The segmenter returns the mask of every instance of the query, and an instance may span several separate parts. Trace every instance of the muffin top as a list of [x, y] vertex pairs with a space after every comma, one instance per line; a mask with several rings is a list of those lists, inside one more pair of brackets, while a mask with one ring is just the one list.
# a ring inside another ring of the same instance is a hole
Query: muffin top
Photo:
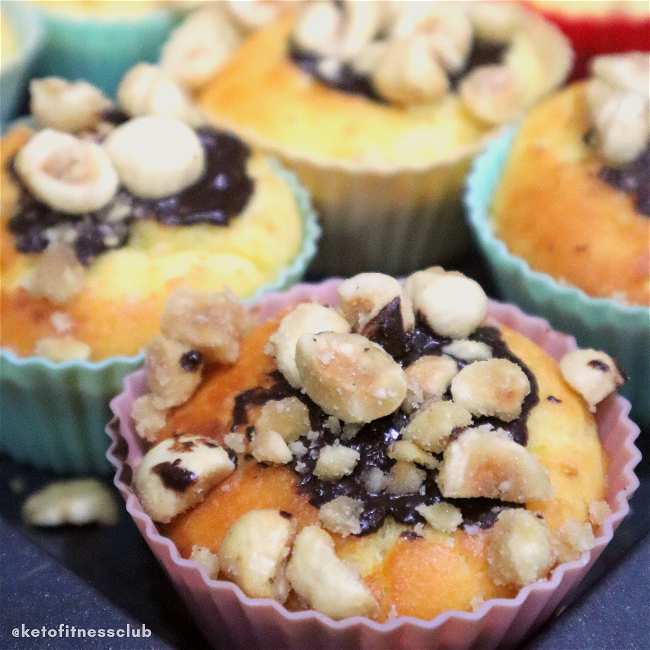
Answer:
[[134, 488], [144, 509], [186, 556], [204, 565], [209, 575], [235, 581], [248, 596], [274, 598], [292, 610], [312, 608], [336, 619], [363, 614], [381, 622], [402, 614], [429, 619], [448, 609], [470, 610], [491, 597], [513, 597], [521, 586], [546, 576], [555, 564], [575, 558], [593, 542], [592, 527], [609, 510], [604, 501], [606, 464], [590, 409], [624, 380], [612, 359], [594, 350], [570, 352], [559, 365], [517, 332], [486, 322], [487, 299], [478, 285], [464, 276], [437, 268], [411, 275], [404, 286], [382, 274], [363, 274], [340, 284], [338, 292], [340, 310], [313, 302], [301, 303], [253, 329], [239, 306], [216, 294], [179, 292], [170, 298], [161, 321], [162, 334], [149, 345], [145, 366], [148, 392], [133, 403], [132, 419], [148, 450], [135, 473]]
[[[25, 357], [34, 354], [61, 361], [71, 357], [98, 360], [112, 355], [135, 355], [158, 330], [158, 319], [167, 295], [179, 287], [230, 289], [243, 298], [274, 279], [297, 255], [302, 243], [302, 220], [293, 192], [275, 173], [267, 158], [253, 152], [235, 136], [201, 124], [188, 99], [154, 68], [143, 63], [126, 76], [118, 91], [119, 111], [91, 84], [51, 78], [32, 82], [32, 113], [43, 129], [35, 133], [30, 127], [18, 126], [3, 139], [2, 202], [2, 295], [3, 347]], [[75, 347], [58, 348], [63, 342], [80, 344]]]
[[578, 287], [591, 296], [613, 298], [624, 304], [648, 305], [650, 275], [648, 249], [648, 227], [650, 215], [650, 165], [648, 97], [650, 58], [646, 52], [597, 57], [592, 64], [592, 75], [589, 81], [575, 84], [532, 111], [516, 136], [495, 195], [492, 211], [497, 235], [506, 242], [510, 251], [526, 260], [533, 269], [550, 274], [557, 280]]
[[381, 167], [420, 167], [461, 156], [480, 147], [487, 136], [562, 81], [570, 68], [571, 50], [557, 29], [511, 2], [486, 8], [482, 3], [468, 3], [453, 7], [427, 3], [317, 3], [306, 3], [298, 12], [288, 11], [241, 46], [199, 96], [199, 103], [214, 123], [234, 129], [252, 143], [312, 159]]

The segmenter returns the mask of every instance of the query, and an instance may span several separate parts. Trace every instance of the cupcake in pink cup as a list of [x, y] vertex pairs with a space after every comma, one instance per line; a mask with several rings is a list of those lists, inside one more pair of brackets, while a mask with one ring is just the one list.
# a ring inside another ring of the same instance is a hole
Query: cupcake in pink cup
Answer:
[[437, 268], [411, 275], [403, 286], [388, 276], [372, 273], [267, 295], [250, 313], [222, 295], [181, 291], [170, 298], [161, 321], [162, 334], [149, 345], [145, 369], [126, 378], [125, 391], [111, 403], [116, 417], [106, 429], [113, 441], [108, 457], [117, 469], [115, 481], [134, 520], [212, 643], [230, 641], [237, 647], [264, 647], [270, 637], [275, 647], [402, 648], [428, 647], [489, 648], [514, 645], [548, 618], [565, 594], [589, 569], [628, 510], [627, 500], [639, 484], [632, 471], [641, 456], [633, 444], [639, 429], [627, 419], [628, 402], [611, 394], [623, 380], [614, 360], [594, 350], [578, 351], [572, 338], [552, 331], [544, 320], [527, 317], [513, 306], [489, 302], [477, 282]]

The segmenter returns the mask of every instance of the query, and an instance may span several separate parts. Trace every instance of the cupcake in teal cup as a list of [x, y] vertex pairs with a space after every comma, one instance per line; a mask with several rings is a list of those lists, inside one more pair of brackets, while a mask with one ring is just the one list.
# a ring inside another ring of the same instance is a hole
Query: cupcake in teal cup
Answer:
[[646, 52], [596, 57], [589, 80], [573, 84], [529, 113], [522, 125], [493, 143], [476, 162], [468, 184], [465, 198], [471, 226], [505, 299], [548, 319], [554, 327], [574, 334], [580, 346], [606, 349], [630, 378], [624, 392], [633, 405], [632, 415], [642, 424], [650, 424], [650, 319], [649, 300], [650, 154], [649, 95], [650, 59]]
[[158, 333], [160, 315], [167, 297], [175, 291], [231, 289], [233, 296], [254, 300], [267, 291], [282, 290], [299, 281], [315, 252], [320, 230], [308, 196], [293, 175], [262, 154], [251, 150], [233, 135], [209, 128], [191, 127], [175, 117], [146, 115], [124, 121], [117, 111], [106, 111], [106, 98], [90, 84], [49, 78], [32, 83], [32, 104], [40, 129], [17, 123], [2, 140], [2, 213], [0, 400], [1, 417], [0, 450], [21, 461], [62, 472], [106, 471], [104, 426], [109, 417], [108, 400], [121, 389], [122, 377], [142, 365], [141, 349]]
[[43, 44], [43, 26], [39, 15], [28, 3], [18, 2], [4, 2], [0, 8], [0, 42], [1, 46], [0, 59], [0, 124], [4, 125], [17, 116], [20, 111], [25, 95], [26, 87], [36, 58]]
[[45, 44], [36, 69], [37, 76], [59, 76], [70, 80], [83, 79], [88, 80], [110, 96], [114, 96], [118, 84], [123, 74], [139, 61], [152, 62], [158, 59], [161, 48], [179, 19], [178, 12], [172, 10], [163, 3], [149, 0], [40, 0], [34, 5], [40, 10], [45, 26]]

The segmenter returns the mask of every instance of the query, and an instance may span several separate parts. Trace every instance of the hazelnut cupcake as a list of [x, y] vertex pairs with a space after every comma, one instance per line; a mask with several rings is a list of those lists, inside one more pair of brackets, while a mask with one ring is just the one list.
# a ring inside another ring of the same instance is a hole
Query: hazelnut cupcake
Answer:
[[558, 29], [514, 3], [401, 3], [351, 2], [314, 2], [287, 9], [280, 18], [251, 36], [198, 95], [198, 102], [213, 124], [233, 130], [253, 146], [272, 153], [296, 172], [311, 193], [324, 221], [324, 236], [317, 261], [319, 272], [349, 274], [362, 270], [379, 270], [398, 274], [463, 253], [468, 234], [462, 218], [460, 190], [471, 159], [507, 123], [563, 81], [571, 67], [571, 48]]
[[649, 256], [649, 100], [650, 56], [646, 52], [598, 57], [593, 61], [591, 79], [574, 84], [532, 111], [520, 129], [496, 143], [478, 160], [468, 184], [467, 202], [471, 223], [505, 298], [531, 312], [545, 316], [554, 326], [573, 332], [582, 346], [601, 347], [617, 358], [623, 371], [632, 378], [623, 393], [632, 401], [633, 415], [645, 424], [650, 423], [648, 369], [650, 365]]
[[109, 457], [117, 469], [116, 483], [142, 533], [195, 614], [209, 641], [229, 639], [235, 646], [262, 647], [271, 636], [275, 647], [298, 649], [317, 637], [323, 647], [437, 647], [453, 636], [456, 649], [515, 644], [548, 617], [570, 586], [588, 569], [627, 510], [626, 500], [638, 484], [632, 471], [640, 456], [632, 443], [639, 431], [625, 416], [628, 403], [610, 394], [623, 380], [613, 358], [594, 350], [576, 350], [574, 342], [508, 305], [489, 304], [479, 285], [458, 273], [446, 273], [439, 267], [410, 276], [403, 287], [391, 277], [372, 272], [264, 297], [253, 312], [262, 322], [250, 331], [238, 305], [227, 306], [223, 294], [179, 292], [169, 298], [161, 323], [162, 334], [147, 347], [145, 369], [127, 378], [124, 392], [111, 403], [116, 417], [106, 429], [113, 441]]
[[110, 397], [120, 390], [122, 377], [142, 363], [141, 348], [159, 332], [159, 318], [167, 295], [182, 287], [231, 291], [232, 298], [253, 298], [269, 290], [286, 288], [298, 280], [313, 256], [319, 229], [307, 195], [292, 175], [262, 154], [252, 151], [233, 134], [184, 123], [198, 118], [183, 92], [159, 72], [142, 64], [128, 74], [118, 92], [121, 110], [116, 109], [94, 85], [51, 78], [31, 82], [32, 112], [40, 131], [20, 123], [4, 137], [2, 151], [2, 396], [3, 428], [0, 447], [15, 458], [62, 471], [105, 467], [105, 441], [102, 435]]

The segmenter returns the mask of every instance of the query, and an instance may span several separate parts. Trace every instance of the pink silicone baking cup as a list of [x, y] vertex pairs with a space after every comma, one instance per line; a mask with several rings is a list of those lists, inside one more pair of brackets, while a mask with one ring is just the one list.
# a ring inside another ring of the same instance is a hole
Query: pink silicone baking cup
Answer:
[[[615, 530], [629, 511], [628, 500], [639, 484], [633, 470], [642, 456], [633, 444], [640, 430], [627, 416], [631, 406], [627, 400], [613, 394], [599, 405], [596, 416], [601, 443], [611, 458], [607, 476], [608, 486], [607, 500], [612, 512], [596, 532], [595, 547], [577, 560], [560, 565], [545, 579], [524, 587], [514, 599], [490, 599], [473, 612], [448, 611], [429, 621], [401, 616], [383, 625], [359, 616], [336, 622], [315, 611], [290, 612], [273, 600], [248, 598], [234, 583], [210, 579], [197, 563], [182, 558], [173, 543], [159, 533], [153, 521], [143, 510], [131, 487], [132, 468], [136, 468], [144, 452], [129, 416], [132, 402], [146, 391], [143, 370], [127, 375], [123, 392], [110, 403], [115, 417], [106, 429], [112, 443], [107, 456], [116, 469], [115, 483], [125, 499], [128, 511], [194, 616], [207, 639], [216, 647], [232, 646], [249, 650], [268, 648], [294, 650], [301, 648], [318, 649], [402, 649], [488, 650], [498, 647], [512, 647], [547, 620], [570, 589], [583, 578], [612, 537]], [[546, 320], [527, 316], [514, 306], [491, 301], [489, 312], [490, 318], [522, 333], [557, 359], [576, 347], [575, 339], [552, 330]], [[315, 300], [323, 304], [336, 305], [339, 280], [330, 280], [318, 285], [298, 285], [284, 293], [267, 294], [256, 307], [261, 319], [267, 319], [289, 306], [308, 300]]]

